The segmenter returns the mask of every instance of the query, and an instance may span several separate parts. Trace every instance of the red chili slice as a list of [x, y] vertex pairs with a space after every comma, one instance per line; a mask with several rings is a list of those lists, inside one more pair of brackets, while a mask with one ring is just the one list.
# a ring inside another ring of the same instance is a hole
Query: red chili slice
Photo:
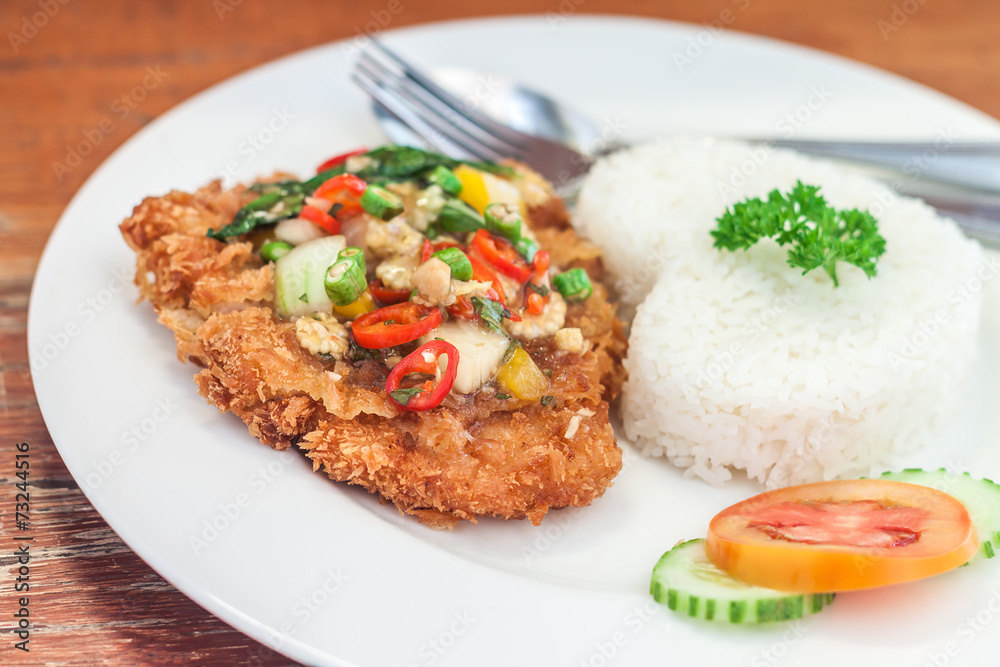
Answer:
[[494, 269], [522, 283], [527, 282], [532, 275], [532, 268], [507, 240], [497, 237], [484, 229], [480, 229], [476, 233], [470, 245], [471, 249], [478, 253], [481, 258]]
[[[467, 254], [473, 269], [472, 280], [480, 282], [488, 282], [493, 286], [486, 292], [486, 298], [496, 301], [506, 308], [506, 298], [502, 282], [493, 271], [488, 268], [486, 264], [478, 259], [475, 255]], [[447, 312], [453, 317], [471, 320], [476, 320], [478, 316], [475, 311], [475, 307], [468, 296], [462, 295], [452, 305], [447, 308]], [[509, 311], [508, 319], [516, 322], [522, 319], [517, 315]]]
[[[386, 392], [390, 399], [401, 409], [409, 411], [424, 411], [437, 407], [450, 392], [456, 378], [459, 355], [458, 351], [451, 343], [438, 339], [427, 342], [394, 366], [386, 381]], [[427, 380], [420, 386], [401, 388], [401, 384], [405, 377], [416, 373], [434, 375], [438, 382]], [[440, 356], [447, 356], [447, 363], [443, 373], [440, 369], [439, 362]]]
[[550, 252], [543, 250], [536, 251], [536, 253], [532, 261], [533, 278], [540, 279], [549, 269], [551, 263]]
[[477, 319], [474, 306], [468, 296], [462, 295], [457, 298], [455, 303], [446, 308], [449, 315], [454, 318], [458, 318], [468, 320], [473, 320]]
[[400, 303], [408, 300], [413, 290], [396, 290], [386, 287], [379, 278], [369, 283], [369, 288], [376, 299], [381, 305], [386, 306]]
[[430, 240], [425, 239], [421, 254], [421, 263], [425, 262], [436, 252], [449, 247], [456, 247], [465, 250], [459, 243], [453, 241], [445, 240], [432, 243]]
[[[551, 263], [550, 254], [544, 250], [538, 250], [531, 263], [532, 271], [530, 282], [525, 287], [525, 295], [526, 310], [529, 314], [536, 315], [542, 314], [550, 300], [551, 284], [548, 273]], [[533, 289], [532, 286], [544, 287], [548, 290], [544, 296]]]
[[363, 315], [352, 322], [351, 327], [357, 344], [367, 349], [379, 349], [391, 347], [413, 341], [442, 324], [442, 314], [438, 308], [432, 308], [413, 302], [408, 302], [387, 306]]
[[544, 312], [545, 306], [545, 299], [539, 294], [535, 292], [531, 292], [527, 297], [526, 310], [530, 315], [538, 315]]
[[341, 207], [335, 213], [335, 215], [353, 215], [363, 211], [359, 200], [367, 187], [367, 183], [353, 174], [341, 174], [331, 178], [318, 187], [313, 196], [319, 198], [326, 199]]
[[467, 254], [473, 269], [473, 280], [481, 282], [490, 282], [498, 297], [495, 300], [499, 301], [502, 305], [506, 306], [506, 295], [501, 281], [489, 267], [475, 256]]
[[331, 235], [339, 234], [340, 230], [340, 222], [334, 217], [314, 206], [310, 205], [304, 205], [300, 213], [300, 217], [309, 220], [323, 229]]
[[367, 152], [367, 149], [362, 147], [358, 149], [335, 156], [322, 163], [316, 170], [318, 174], [333, 168], [341, 164], [351, 157], [362, 154]]

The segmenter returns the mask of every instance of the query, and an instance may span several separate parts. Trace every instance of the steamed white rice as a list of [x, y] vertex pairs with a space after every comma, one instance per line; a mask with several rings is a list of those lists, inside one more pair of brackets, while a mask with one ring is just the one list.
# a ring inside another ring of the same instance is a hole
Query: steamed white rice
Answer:
[[[631, 328], [622, 411], [625, 433], [646, 455], [665, 456], [692, 475], [717, 483], [727, 481], [736, 468], [772, 487], [863, 473], [924, 446], [956, 408], [960, 386], [972, 362], [981, 307], [981, 292], [967, 288], [990, 259], [952, 223], [920, 201], [897, 196], [885, 185], [795, 153], [731, 143], [681, 139], [638, 147], [597, 164], [587, 179], [578, 206], [578, 226], [605, 249], [606, 261], [623, 302], [639, 306]], [[873, 280], [848, 263], [837, 263], [838, 289], [821, 268], [806, 275], [786, 264], [786, 250], [767, 240], [744, 252], [717, 251], [709, 232], [725, 208], [749, 196], [764, 196], [774, 188], [788, 191], [797, 180], [817, 185], [833, 207], [869, 209], [878, 219], [888, 246]]]

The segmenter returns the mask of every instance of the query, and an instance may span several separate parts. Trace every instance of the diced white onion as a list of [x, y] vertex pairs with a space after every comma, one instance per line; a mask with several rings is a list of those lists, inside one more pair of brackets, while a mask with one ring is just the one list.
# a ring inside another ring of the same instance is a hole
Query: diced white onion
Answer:
[[295, 245], [299, 245], [322, 237], [327, 236], [326, 232], [310, 221], [303, 218], [289, 218], [278, 223], [275, 228], [275, 237], [280, 240]]

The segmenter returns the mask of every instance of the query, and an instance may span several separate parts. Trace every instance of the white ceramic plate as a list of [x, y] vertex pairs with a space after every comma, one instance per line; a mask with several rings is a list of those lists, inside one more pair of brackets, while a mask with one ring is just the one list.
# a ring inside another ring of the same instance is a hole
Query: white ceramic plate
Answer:
[[[365, 97], [348, 82], [350, 57], [358, 42], [314, 48], [233, 78], [177, 107], [137, 134], [96, 171], [67, 208], [44, 253], [32, 294], [29, 339], [35, 388], [47, 425], [69, 469], [99, 511], [130, 546], [174, 585], [218, 616], [275, 649], [305, 663], [344, 665], [542, 665], [751, 664], [973, 664], [1000, 649], [1000, 563], [987, 562], [922, 583], [841, 597], [829, 611], [806, 621], [766, 628], [735, 628], [689, 622], [657, 607], [647, 595], [649, 571], [662, 552], [680, 539], [703, 535], [713, 513], [758, 489], [743, 482], [719, 489], [683, 477], [661, 460], [642, 460], [626, 447], [626, 466], [612, 489], [589, 509], [551, 513], [538, 529], [525, 522], [483, 521], [447, 532], [431, 532], [361, 490], [328, 482], [296, 452], [275, 452], [254, 442], [239, 419], [219, 413], [199, 397], [190, 378], [196, 369], [176, 362], [171, 334], [156, 323], [149, 304], [134, 306], [133, 257], [115, 227], [145, 195], [196, 187], [222, 173], [231, 182], [282, 169], [304, 174], [330, 154], [381, 141]], [[997, 122], [938, 93], [867, 67], [797, 47], [735, 33], [649, 20], [551, 16], [438, 24], [388, 33], [387, 42], [431, 67], [459, 64], [519, 80], [545, 91], [634, 138], [674, 131], [764, 134], [781, 130], [791, 113], [801, 136], [931, 137], [949, 131], [964, 138], [1000, 136]], [[937, 446], [908, 462], [925, 468], [946, 465], [1000, 478], [998, 324], [992, 320], [982, 334], [988, 340], [970, 401]]]

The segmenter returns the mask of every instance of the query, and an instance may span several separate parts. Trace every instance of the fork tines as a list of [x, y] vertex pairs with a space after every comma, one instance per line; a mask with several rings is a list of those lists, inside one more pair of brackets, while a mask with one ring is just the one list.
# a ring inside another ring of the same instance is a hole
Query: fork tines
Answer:
[[446, 91], [422, 72], [407, 63], [373, 37], [370, 47], [362, 52], [352, 75], [354, 81], [402, 122], [433, 144], [436, 149], [455, 156], [456, 149], [465, 155], [481, 160], [495, 161], [505, 158], [523, 159], [527, 151], [523, 135], [493, 120], [465, 101]]

